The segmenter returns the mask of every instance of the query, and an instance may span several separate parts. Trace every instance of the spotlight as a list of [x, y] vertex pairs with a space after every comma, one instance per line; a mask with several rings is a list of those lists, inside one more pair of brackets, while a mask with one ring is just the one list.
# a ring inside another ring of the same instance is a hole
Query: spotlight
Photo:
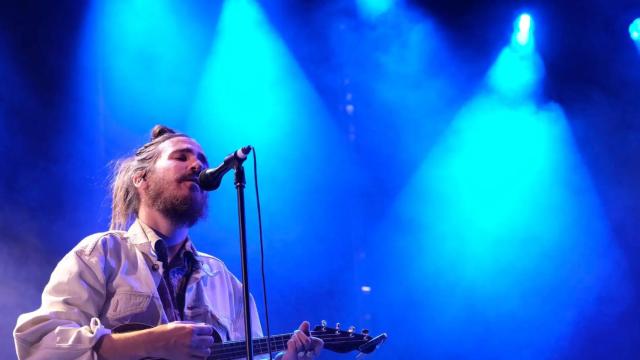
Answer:
[[358, 7], [361, 14], [365, 17], [370, 19], [374, 19], [388, 11], [394, 6], [395, 0], [357, 0]]
[[526, 13], [522, 13], [517, 19], [514, 25], [514, 33], [513, 38], [516, 43], [522, 46], [526, 46], [532, 41], [533, 29], [533, 21], [530, 15]]
[[637, 18], [630, 24], [629, 29], [629, 33], [632, 40], [636, 42], [640, 42], [640, 18]]

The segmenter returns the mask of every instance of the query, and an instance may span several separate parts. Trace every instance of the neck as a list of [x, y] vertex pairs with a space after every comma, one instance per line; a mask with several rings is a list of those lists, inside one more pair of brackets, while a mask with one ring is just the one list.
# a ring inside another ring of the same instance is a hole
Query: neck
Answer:
[[180, 225], [176, 224], [165, 216], [165, 215], [154, 209], [146, 206], [141, 206], [138, 212], [138, 219], [158, 233], [166, 243], [168, 250], [169, 259], [171, 259], [180, 248], [186, 239], [188, 234], [188, 227], [184, 225]]

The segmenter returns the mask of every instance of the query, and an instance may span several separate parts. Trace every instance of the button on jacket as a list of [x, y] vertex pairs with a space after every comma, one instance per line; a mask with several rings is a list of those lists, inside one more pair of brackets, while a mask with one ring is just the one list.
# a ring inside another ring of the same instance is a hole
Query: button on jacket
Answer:
[[[18, 319], [14, 334], [18, 359], [98, 359], [93, 347], [100, 337], [110, 333], [113, 328], [124, 323], [135, 322], [155, 326], [168, 322], [157, 289], [162, 277], [162, 266], [154, 251], [154, 243], [160, 239], [155, 232], [137, 220], [127, 232], [111, 231], [92, 235], [84, 239], [58, 263], [42, 295], [42, 305], [38, 310], [21, 315]], [[241, 284], [219, 259], [196, 251], [189, 239], [186, 245], [195, 255], [200, 264], [191, 276], [186, 290], [184, 320], [212, 324], [224, 340], [244, 340], [243, 290]], [[251, 297], [252, 337], [261, 337], [262, 333], [255, 303]]]

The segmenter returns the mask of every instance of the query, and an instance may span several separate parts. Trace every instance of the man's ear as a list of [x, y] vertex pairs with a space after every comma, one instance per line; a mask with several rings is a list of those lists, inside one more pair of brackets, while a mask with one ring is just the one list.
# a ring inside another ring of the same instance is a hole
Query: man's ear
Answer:
[[146, 179], [146, 175], [144, 171], [142, 170], [137, 170], [132, 177], [132, 179], [133, 183], [136, 188], [140, 188], [145, 181]]

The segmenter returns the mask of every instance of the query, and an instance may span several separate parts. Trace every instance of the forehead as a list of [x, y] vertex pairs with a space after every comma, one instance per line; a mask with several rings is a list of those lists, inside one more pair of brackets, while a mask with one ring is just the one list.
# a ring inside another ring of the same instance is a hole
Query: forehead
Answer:
[[158, 146], [161, 158], [167, 156], [173, 152], [177, 150], [190, 150], [196, 154], [204, 154], [202, 147], [196, 141], [191, 138], [183, 136], [178, 136], [165, 141]]

